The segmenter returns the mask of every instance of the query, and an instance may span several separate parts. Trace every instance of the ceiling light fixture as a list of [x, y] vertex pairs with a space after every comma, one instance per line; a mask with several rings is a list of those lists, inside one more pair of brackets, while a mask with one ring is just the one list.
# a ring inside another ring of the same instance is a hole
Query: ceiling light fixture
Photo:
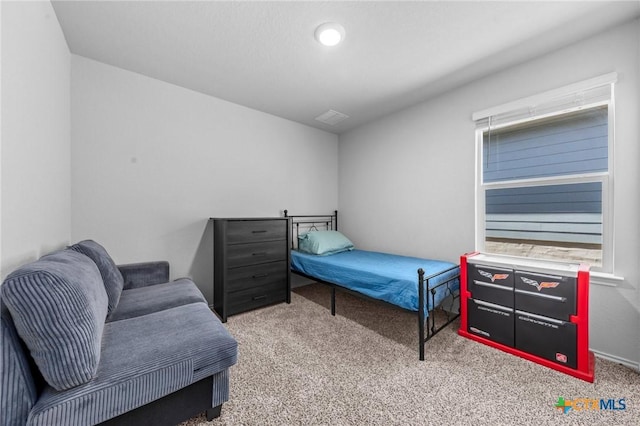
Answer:
[[345, 30], [340, 24], [332, 22], [327, 22], [317, 27], [315, 33], [315, 37], [318, 42], [326, 46], [334, 46], [340, 43], [344, 38], [345, 34]]

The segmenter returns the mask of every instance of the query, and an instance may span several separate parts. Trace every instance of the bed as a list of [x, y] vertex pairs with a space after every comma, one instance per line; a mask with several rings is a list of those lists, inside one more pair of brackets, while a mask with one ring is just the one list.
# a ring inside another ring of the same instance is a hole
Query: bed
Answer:
[[[331, 287], [331, 315], [336, 316], [336, 289], [369, 299], [393, 305], [405, 310], [417, 313], [418, 321], [418, 339], [419, 359], [424, 361], [424, 348], [426, 342], [458, 317], [457, 304], [459, 297], [459, 282], [460, 272], [459, 265], [450, 262], [362, 250], [353, 247], [348, 239], [337, 232], [337, 211], [329, 215], [290, 215], [286, 209], [283, 214], [290, 219], [291, 233], [291, 270], [298, 274]], [[436, 310], [441, 311], [439, 315], [434, 314]]]

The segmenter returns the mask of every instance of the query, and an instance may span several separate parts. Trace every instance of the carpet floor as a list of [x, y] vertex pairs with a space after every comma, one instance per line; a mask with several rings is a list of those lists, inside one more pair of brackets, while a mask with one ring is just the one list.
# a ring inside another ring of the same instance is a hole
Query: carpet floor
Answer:
[[[183, 426], [214, 425], [549, 425], [640, 425], [640, 375], [635, 370], [597, 358], [594, 383], [589, 383], [469, 340], [457, 335], [458, 320], [427, 342], [425, 361], [418, 361], [417, 344], [417, 319], [414, 314], [379, 303], [364, 300], [337, 291], [337, 316], [332, 318], [329, 310], [330, 292], [327, 286], [313, 284], [294, 290], [291, 304], [280, 304], [230, 317], [226, 325], [239, 344], [238, 364], [231, 368], [230, 400], [224, 404], [221, 417], [209, 422], [202, 416], [189, 419]], [[560, 397], [571, 401], [579, 398], [615, 400], [615, 408], [623, 408], [618, 399], [624, 398], [625, 409], [573, 409], [565, 413], [554, 406]]]

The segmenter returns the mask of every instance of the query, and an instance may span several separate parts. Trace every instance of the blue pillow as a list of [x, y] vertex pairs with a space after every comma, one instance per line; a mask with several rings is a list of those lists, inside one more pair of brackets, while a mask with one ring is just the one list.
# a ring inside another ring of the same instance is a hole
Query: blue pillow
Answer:
[[10, 312], [17, 332], [28, 348], [44, 379], [56, 390], [64, 390], [90, 381], [96, 375], [101, 353], [101, 341], [107, 312], [108, 298], [97, 266], [91, 259], [84, 255], [71, 250], [64, 250], [43, 257], [39, 260], [23, 266], [9, 275], [0, 287], [2, 301]]
[[327, 231], [312, 231], [299, 236], [298, 239], [298, 250], [302, 252], [319, 255], [327, 255], [334, 254], [346, 251], [353, 250], [354, 246], [352, 242], [340, 232], [329, 230]]
[[116, 309], [124, 286], [124, 279], [119, 269], [104, 247], [92, 240], [84, 240], [69, 247], [73, 250], [83, 254], [95, 262], [100, 272], [108, 298], [108, 316]]

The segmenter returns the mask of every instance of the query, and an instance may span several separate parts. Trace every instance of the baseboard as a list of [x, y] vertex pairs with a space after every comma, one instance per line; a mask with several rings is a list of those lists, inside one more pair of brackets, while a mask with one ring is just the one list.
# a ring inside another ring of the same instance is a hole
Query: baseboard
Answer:
[[596, 357], [600, 358], [620, 364], [635, 370], [636, 371], [640, 372], [640, 363], [636, 362], [609, 354], [592, 349], [590, 349]]

